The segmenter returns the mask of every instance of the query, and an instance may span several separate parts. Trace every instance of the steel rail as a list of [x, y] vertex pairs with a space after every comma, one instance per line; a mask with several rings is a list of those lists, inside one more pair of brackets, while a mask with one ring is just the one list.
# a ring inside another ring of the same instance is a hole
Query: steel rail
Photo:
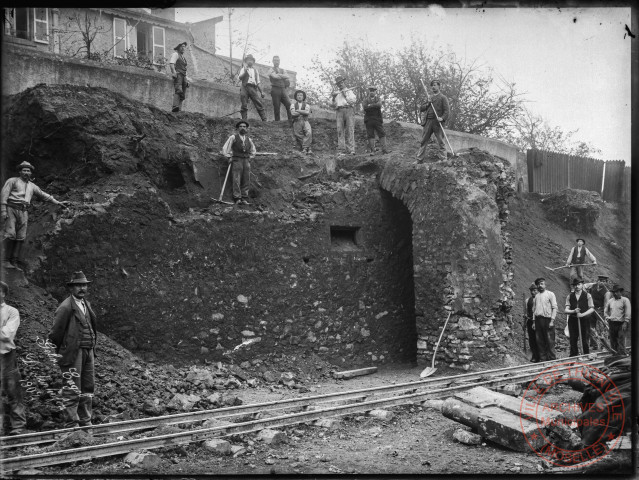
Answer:
[[[29, 455], [21, 457], [11, 457], [0, 459], [0, 467], [4, 472], [79, 461], [128, 453], [139, 448], [151, 449], [203, 441], [210, 438], [242, 434], [262, 430], [269, 427], [281, 427], [319, 419], [327, 416], [341, 416], [368, 411], [378, 408], [412, 404], [430, 399], [448, 395], [477, 386], [498, 386], [516, 381], [530, 381], [536, 378], [539, 372], [532, 372], [504, 378], [483, 380], [470, 384], [464, 384], [422, 392], [334, 407], [330, 407], [239, 423], [170, 434], [148, 438], [136, 439], [79, 448]], [[555, 372], [559, 373], [570, 368], [575, 361], [567, 363], [563, 362], [557, 366]], [[591, 366], [603, 364], [605, 360], [602, 359], [587, 363]]]
[[[90, 430], [93, 436], [153, 429], [161, 425], [171, 425], [196, 422], [211, 419], [226, 419], [246, 415], [253, 415], [267, 411], [295, 408], [308, 408], [315, 403], [346, 401], [362, 402], [372, 395], [387, 393], [403, 394], [407, 392], [414, 393], [420, 388], [441, 386], [464, 381], [475, 381], [487, 376], [507, 375], [514, 371], [518, 373], [537, 371], [541, 371], [549, 366], [556, 364], [557, 360], [540, 363], [534, 363], [485, 371], [436, 378], [420, 381], [340, 392], [335, 392], [314, 396], [281, 400], [201, 411], [116, 422], [84, 427], [78, 427], [5, 437], [0, 438], [0, 450], [55, 442], [73, 431]], [[590, 354], [567, 358], [561, 361], [575, 361], [604, 357], [604, 352]]]

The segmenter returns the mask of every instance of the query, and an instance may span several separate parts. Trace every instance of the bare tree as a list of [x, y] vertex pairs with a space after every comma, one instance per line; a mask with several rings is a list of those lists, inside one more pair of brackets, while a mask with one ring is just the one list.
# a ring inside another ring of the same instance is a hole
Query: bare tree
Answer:
[[99, 52], [93, 47], [98, 34], [107, 33], [112, 31], [112, 25], [107, 23], [102, 23], [101, 12], [96, 14], [87, 9], [83, 12], [75, 11], [59, 29], [61, 44], [68, 45], [66, 52], [67, 55], [74, 56], [84, 53], [85, 57], [90, 59], [95, 57]]

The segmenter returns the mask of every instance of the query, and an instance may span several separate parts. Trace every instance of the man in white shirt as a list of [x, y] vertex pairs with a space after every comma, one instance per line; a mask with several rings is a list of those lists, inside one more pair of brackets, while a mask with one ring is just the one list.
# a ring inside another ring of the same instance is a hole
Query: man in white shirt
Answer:
[[241, 82], [240, 94], [241, 104], [241, 116], [243, 120], [247, 120], [248, 110], [248, 100], [251, 99], [262, 121], [266, 121], [266, 115], [261, 98], [263, 99], [265, 96], [260, 87], [261, 82], [259, 72], [253, 66], [256, 59], [250, 54], [244, 58], [244, 64], [239, 72], [238, 77]]
[[183, 101], [185, 100], [186, 89], [190, 86], [187, 77], [187, 61], [184, 53], [187, 46], [187, 42], [184, 42], [177, 45], [174, 49], [175, 51], [172, 55], [169, 61], [169, 65], [174, 84], [174, 94], [173, 99], [172, 112], [177, 112], [181, 110]]
[[232, 162], [233, 196], [235, 204], [249, 205], [250, 165], [250, 159], [254, 158], [256, 154], [256, 148], [252, 140], [248, 135], [249, 124], [246, 120], [242, 120], [236, 123], [236, 127], [237, 133], [229, 136], [222, 149], [223, 155], [227, 157], [229, 162]]
[[341, 76], [336, 76], [335, 81], [338, 89], [332, 93], [332, 105], [336, 110], [336, 116], [338, 140], [338, 154], [343, 155], [347, 153], [355, 155], [354, 130], [354, 109], [357, 99], [356, 95], [353, 93], [353, 89], [347, 89], [345, 83], [345, 78]]
[[0, 281], [0, 365], [2, 389], [7, 394], [9, 405], [9, 415], [11, 427], [10, 435], [17, 435], [26, 433], [26, 417], [21, 384], [21, 378], [17, 363], [17, 355], [14, 340], [20, 324], [20, 317], [17, 309], [6, 304], [5, 299], [9, 292], [9, 286], [5, 283]]
[[539, 350], [540, 362], [543, 362], [556, 359], [555, 344], [555, 332], [554, 323], [557, 312], [557, 305], [556, 298], [554, 293], [546, 289], [545, 279], [541, 277], [534, 280], [539, 293], [534, 297], [533, 314], [533, 327], [535, 331], [538, 348]]
[[583, 280], [583, 265], [585, 262], [586, 257], [588, 257], [589, 263], [597, 264], [596, 258], [592, 254], [585, 246], [585, 240], [581, 238], [576, 239], [577, 245], [572, 248], [566, 261], [566, 267], [571, 267], [570, 274], [570, 278], [572, 282], [576, 278]]
[[627, 355], [625, 344], [626, 342], [626, 333], [629, 329], [631, 314], [631, 304], [627, 297], [622, 296], [624, 289], [619, 285], [614, 285], [612, 289], [612, 298], [609, 299], [604, 309], [604, 314], [605, 318], [609, 323], [609, 329], [611, 348], [621, 355]]
[[306, 154], [311, 154], [312, 132], [311, 126], [308, 120], [311, 110], [310, 105], [306, 103], [306, 93], [301, 90], [297, 90], [294, 95], [295, 101], [290, 108], [290, 112], [294, 120], [293, 127], [294, 135], [301, 148], [301, 151]]

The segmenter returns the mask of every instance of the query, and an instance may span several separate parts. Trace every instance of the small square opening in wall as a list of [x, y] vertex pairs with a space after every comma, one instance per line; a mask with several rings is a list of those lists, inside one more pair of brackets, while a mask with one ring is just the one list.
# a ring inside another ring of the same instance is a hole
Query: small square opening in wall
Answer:
[[339, 251], [355, 251], [360, 249], [359, 244], [359, 231], [360, 227], [356, 226], [330, 226], [331, 249]]

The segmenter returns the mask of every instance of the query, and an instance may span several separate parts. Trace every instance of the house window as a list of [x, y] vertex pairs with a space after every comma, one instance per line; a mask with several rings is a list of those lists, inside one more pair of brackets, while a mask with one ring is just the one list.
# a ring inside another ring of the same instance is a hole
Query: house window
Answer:
[[128, 44], [127, 25], [126, 20], [118, 18], [114, 18], [113, 28], [114, 34], [114, 57], [125, 57], [125, 51], [129, 48]]
[[4, 30], [5, 34], [28, 40], [30, 39], [29, 30], [29, 8], [4, 8]]
[[156, 63], [159, 58], [165, 58], [165, 32], [164, 28], [153, 26], [153, 62]]
[[34, 40], [39, 43], [49, 43], [49, 29], [48, 8], [34, 8]]

